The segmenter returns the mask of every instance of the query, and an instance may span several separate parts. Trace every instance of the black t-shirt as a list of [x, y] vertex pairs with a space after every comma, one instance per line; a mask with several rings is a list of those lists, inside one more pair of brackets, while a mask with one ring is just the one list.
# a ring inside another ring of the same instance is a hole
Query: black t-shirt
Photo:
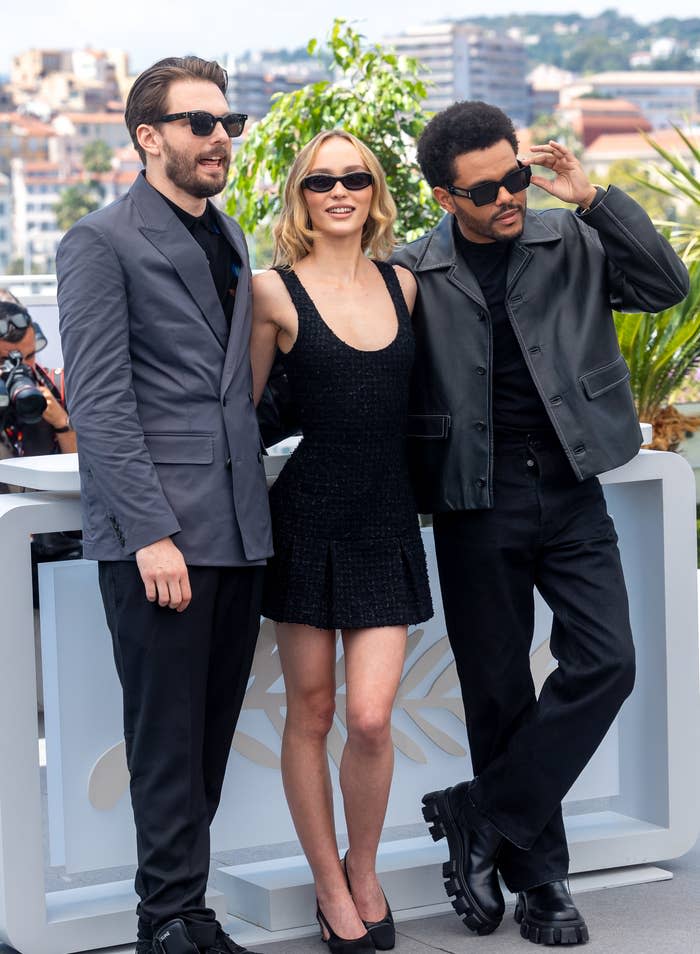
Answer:
[[162, 196], [192, 235], [206, 254], [213, 280], [227, 320], [230, 326], [234, 306], [236, 289], [241, 268], [241, 260], [237, 253], [223, 235], [217, 220], [216, 213], [211, 203], [207, 202], [204, 213], [198, 217], [192, 215], [164, 196]]
[[494, 428], [516, 428], [526, 430], [551, 429], [551, 423], [532, 378], [506, 310], [505, 304], [507, 273], [512, 242], [473, 243], [463, 236], [455, 219], [454, 230], [457, 249], [477, 279], [485, 299], [490, 316], [493, 346], [492, 367], [492, 416]]

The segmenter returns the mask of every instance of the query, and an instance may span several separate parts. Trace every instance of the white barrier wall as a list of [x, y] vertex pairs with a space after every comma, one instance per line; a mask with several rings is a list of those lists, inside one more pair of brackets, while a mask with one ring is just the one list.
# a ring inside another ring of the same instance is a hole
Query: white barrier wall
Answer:
[[[567, 823], [574, 872], [648, 863], [680, 855], [697, 840], [699, 701], [693, 473], [677, 455], [643, 452], [631, 463], [602, 478], [610, 510], [616, 522], [628, 586], [638, 660], [638, 684], [612, 729], [566, 801]], [[78, 499], [71, 494], [35, 493], [0, 497], [0, 606], [4, 607], [0, 640], [0, 938], [26, 954], [63, 954], [130, 942], [135, 934], [133, 888], [124, 882], [45, 893], [42, 850], [42, 805], [38, 762], [29, 547], [29, 532], [79, 527]], [[40, 574], [45, 710], [50, 863], [72, 874], [134, 863], [135, 850], [122, 736], [120, 693], [92, 562], [44, 564]], [[393, 718], [396, 772], [386, 825], [420, 823], [420, 796], [470, 775], [461, 699], [442, 617], [431, 530], [423, 530], [437, 615], [430, 622], [410, 631], [405, 670]], [[264, 621], [212, 839], [212, 850], [275, 845], [295, 838], [283, 796], [278, 766], [285, 699], [271, 623]], [[222, 918], [228, 913], [265, 929], [256, 935], [275, 939], [309, 924], [313, 917], [308, 871], [296, 858], [226, 869], [219, 874], [211, 900]], [[438, 867], [445, 850], [425, 837], [384, 845], [380, 862], [391, 882], [392, 904], [397, 914], [445, 901]], [[74, 461], [52, 458], [62, 475], [19, 474], [41, 464], [8, 462], [13, 481], [66, 488], [75, 487]], [[548, 650], [549, 611], [539, 601], [532, 661], [536, 684], [540, 685], [553, 664]], [[341, 657], [338, 661], [338, 714], [329, 745], [334, 777], [343, 740], [344, 688]], [[248, 944], [257, 932], [237, 924], [237, 937]]]

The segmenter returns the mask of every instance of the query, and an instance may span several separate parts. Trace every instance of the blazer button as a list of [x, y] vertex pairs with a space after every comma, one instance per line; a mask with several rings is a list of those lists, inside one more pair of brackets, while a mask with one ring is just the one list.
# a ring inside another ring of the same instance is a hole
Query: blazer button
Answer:
[[484, 422], [478, 421], [474, 426], [477, 431], [483, 432], [486, 428], [486, 426]]
[[232, 465], [231, 457], [229, 456], [228, 456], [225, 461], [225, 467], [230, 470]]
[[483, 311], [479, 311], [477, 314], [477, 319], [480, 321], [484, 321], [486, 317], [486, 313]]
[[478, 478], [476, 481], [477, 487], [482, 488], [486, 486], [486, 480], [483, 478]]
[[258, 451], [257, 456], [258, 462], [261, 463], [263, 459], [263, 456], [262, 451]]
[[561, 405], [563, 402], [562, 396], [556, 395], [550, 398], [550, 404], [556, 406]]
[[528, 349], [529, 353], [531, 354], [535, 354], [540, 353], [541, 350], [539, 346], [533, 346]]
[[252, 391], [249, 391], [248, 394], [248, 399], [250, 403], [253, 403], [253, 395]]
[[479, 375], [483, 375], [487, 372], [486, 371], [485, 367], [481, 366], [476, 367], [476, 371]]

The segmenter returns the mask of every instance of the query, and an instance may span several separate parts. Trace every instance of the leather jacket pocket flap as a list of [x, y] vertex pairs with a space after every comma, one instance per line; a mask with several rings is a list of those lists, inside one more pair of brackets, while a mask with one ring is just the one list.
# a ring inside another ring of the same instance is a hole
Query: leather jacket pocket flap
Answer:
[[630, 372], [623, 356], [621, 355], [613, 361], [581, 376], [580, 380], [588, 398], [592, 399], [596, 398], [630, 378]]
[[429, 413], [408, 414], [408, 436], [416, 438], [439, 439], [446, 439], [450, 427], [451, 419], [449, 414]]
[[145, 433], [144, 439], [153, 463], [158, 464], [212, 464], [214, 457], [213, 438], [211, 434], [175, 433]]

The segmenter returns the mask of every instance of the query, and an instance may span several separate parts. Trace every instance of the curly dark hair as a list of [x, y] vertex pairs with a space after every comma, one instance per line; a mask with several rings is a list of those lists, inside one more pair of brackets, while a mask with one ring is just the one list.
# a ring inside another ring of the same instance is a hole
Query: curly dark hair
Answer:
[[165, 112], [170, 84], [178, 80], [203, 80], [212, 82], [225, 94], [227, 89], [228, 79], [227, 72], [215, 61], [209, 61], [190, 55], [182, 57], [170, 57], [160, 60], [144, 71], [137, 77], [128, 95], [125, 110], [125, 121], [134, 146], [145, 166], [146, 154], [138, 142], [136, 131], [140, 124], [154, 124], [159, 116]]
[[431, 187], [452, 185], [454, 181], [454, 159], [464, 153], [490, 147], [505, 139], [511, 144], [516, 154], [518, 147], [516, 133], [511, 119], [498, 107], [479, 101], [459, 101], [435, 115], [426, 126], [418, 142], [417, 156], [422, 172]]

